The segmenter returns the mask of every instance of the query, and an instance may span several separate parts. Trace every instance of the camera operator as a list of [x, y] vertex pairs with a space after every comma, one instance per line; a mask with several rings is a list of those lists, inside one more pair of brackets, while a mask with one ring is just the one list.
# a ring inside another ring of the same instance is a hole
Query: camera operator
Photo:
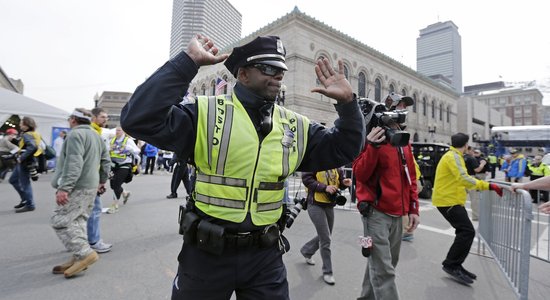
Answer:
[[343, 168], [337, 168], [318, 172], [302, 172], [302, 179], [307, 191], [308, 214], [316, 229], [317, 235], [303, 245], [300, 251], [305, 258], [307, 264], [314, 265], [315, 263], [312, 257], [319, 248], [324, 266], [322, 267], [323, 275], [323, 280], [330, 285], [334, 285], [335, 281], [332, 270], [331, 253], [330, 247], [331, 241], [331, 235], [334, 223], [334, 206], [337, 204], [341, 205], [346, 203], [337, 203], [337, 197], [342, 197], [338, 189], [345, 189], [351, 185], [351, 178], [344, 178]]
[[[362, 285], [362, 291], [359, 299], [399, 299], [399, 295], [395, 281], [395, 269], [398, 263], [403, 227], [401, 217], [408, 214], [409, 220], [408, 228], [411, 232], [419, 225], [417, 186], [414, 159], [410, 142], [403, 146], [394, 146], [389, 143], [389, 138], [382, 127], [374, 126], [367, 135], [367, 142], [362, 152], [353, 163], [353, 170], [356, 180], [356, 192], [358, 204], [358, 209], [361, 214], [364, 227], [364, 235], [372, 237], [372, 246]], [[414, 105], [414, 100], [410, 97], [392, 93], [386, 98], [386, 107], [392, 110], [405, 110], [407, 106]], [[392, 129], [399, 130], [403, 129], [403, 125], [393, 121], [391, 125]]]

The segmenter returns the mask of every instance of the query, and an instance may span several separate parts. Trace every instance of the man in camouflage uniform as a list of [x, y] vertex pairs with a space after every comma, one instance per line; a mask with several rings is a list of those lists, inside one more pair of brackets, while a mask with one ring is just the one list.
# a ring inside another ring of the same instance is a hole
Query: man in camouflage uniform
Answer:
[[52, 227], [64, 245], [72, 254], [71, 260], [53, 268], [53, 274], [63, 274], [67, 279], [84, 270], [98, 259], [98, 255], [90, 246], [87, 239], [87, 221], [92, 210], [96, 194], [105, 191], [104, 186], [110, 170], [110, 158], [104, 143], [91, 127], [91, 113], [83, 109], [76, 109], [69, 118], [69, 124], [72, 130], [68, 135], [62, 147], [52, 184], [56, 190], [56, 200], [57, 206], [51, 219]]

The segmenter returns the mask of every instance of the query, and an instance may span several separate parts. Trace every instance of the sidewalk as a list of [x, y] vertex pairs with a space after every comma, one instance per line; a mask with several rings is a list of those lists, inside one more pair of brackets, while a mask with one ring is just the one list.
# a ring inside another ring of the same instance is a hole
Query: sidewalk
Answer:
[[[20, 201], [12, 186], [5, 182], [0, 184], [0, 236], [2, 243], [0, 254], [0, 299], [170, 299], [172, 282], [177, 268], [177, 257], [181, 244], [177, 221], [178, 207], [184, 198], [168, 199], [171, 174], [138, 176], [126, 187], [133, 192], [127, 205], [121, 207], [117, 215], [102, 214], [102, 236], [105, 241], [114, 244], [112, 252], [100, 255], [100, 260], [82, 275], [70, 280], [51, 273], [51, 268], [69, 257], [48, 222], [54, 207], [54, 191], [50, 186], [51, 174], [43, 176], [33, 184], [37, 209], [33, 212], [15, 214], [12, 207]], [[397, 282], [402, 299], [454, 300], [475, 299], [517, 299], [494, 261], [490, 258], [470, 254], [464, 266], [478, 275], [479, 279], [471, 286], [464, 286], [457, 283], [441, 270], [441, 262], [453, 239], [448, 224], [437, 212], [424, 203], [421, 215], [423, 227], [416, 232], [414, 242], [403, 242], [397, 273]], [[360, 292], [366, 261], [361, 255], [356, 239], [363, 233], [359, 215], [354, 209], [346, 210], [337, 209], [335, 215], [335, 225], [331, 249], [336, 286], [329, 286], [322, 281], [321, 259], [318, 253], [313, 257], [318, 263], [314, 266], [307, 265], [299, 252], [299, 248], [316, 233], [306, 212], [302, 211], [293, 226], [284, 232], [291, 242], [291, 251], [284, 256], [287, 268], [291, 299], [356, 299]], [[529, 299], [546, 299], [550, 291], [547, 278], [550, 273], [548, 265], [539, 262], [531, 265], [531, 272], [538, 274], [532, 282]], [[109, 206], [113, 193], [109, 190], [102, 198], [104, 206]], [[184, 195], [183, 185], [179, 194]]]

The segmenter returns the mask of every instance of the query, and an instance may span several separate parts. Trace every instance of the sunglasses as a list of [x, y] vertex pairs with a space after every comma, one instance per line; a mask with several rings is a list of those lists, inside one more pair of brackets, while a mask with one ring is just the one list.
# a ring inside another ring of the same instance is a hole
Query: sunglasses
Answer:
[[269, 65], [261, 64], [253, 64], [251, 66], [257, 69], [263, 74], [269, 76], [275, 76], [280, 74], [284, 75], [285, 70], [284, 70], [280, 68]]

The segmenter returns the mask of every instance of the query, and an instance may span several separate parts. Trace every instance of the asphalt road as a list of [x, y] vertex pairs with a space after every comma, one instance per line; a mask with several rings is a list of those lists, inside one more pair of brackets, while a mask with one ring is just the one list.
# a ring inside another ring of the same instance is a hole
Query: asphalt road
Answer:
[[[177, 257], [181, 244], [177, 221], [178, 207], [184, 198], [165, 199], [169, 192], [170, 174], [158, 172], [154, 175], [137, 176], [127, 187], [132, 193], [130, 200], [114, 215], [102, 214], [102, 236], [105, 241], [114, 244], [112, 252], [99, 255], [101, 259], [81, 275], [71, 279], [50, 273], [53, 266], [66, 260], [69, 256], [48, 223], [54, 207], [54, 190], [49, 186], [50, 174], [42, 176], [33, 186], [37, 209], [33, 212], [15, 214], [12, 207], [20, 201], [16, 192], [6, 181], [0, 184], [0, 299], [170, 299], [172, 282], [177, 268]], [[480, 299], [518, 299], [492, 258], [471, 253], [464, 266], [479, 276], [478, 280], [470, 286], [459, 285], [441, 270], [441, 263], [453, 239], [453, 231], [428, 201], [422, 201], [421, 214], [422, 227], [416, 231], [414, 242], [403, 242], [397, 273], [397, 282], [402, 299], [444, 299], [449, 300]], [[321, 259], [318, 253], [313, 257], [318, 263], [314, 266], [307, 265], [299, 252], [299, 248], [316, 233], [306, 212], [300, 214], [292, 228], [284, 232], [291, 243], [291, 250], [284, 257], [287, 268], [291, 299], [354, 299], [359, 295], [366, 262], [361, 255], [356, 239], [363, 233], [359, 213], [349, 204], [347, 209], [337, 209], [331, 249], [336, 285], [330, 286], [322, 281]], [[530, 299], [548, 299], [550, 267], [548, 263], [536, 261], [531, 264]], [[111, 203], [112, 191], [108, 191], [102, 198], [105, 207]], [[181, 196], [185, 193], [182, 185], [179, 191]]]

